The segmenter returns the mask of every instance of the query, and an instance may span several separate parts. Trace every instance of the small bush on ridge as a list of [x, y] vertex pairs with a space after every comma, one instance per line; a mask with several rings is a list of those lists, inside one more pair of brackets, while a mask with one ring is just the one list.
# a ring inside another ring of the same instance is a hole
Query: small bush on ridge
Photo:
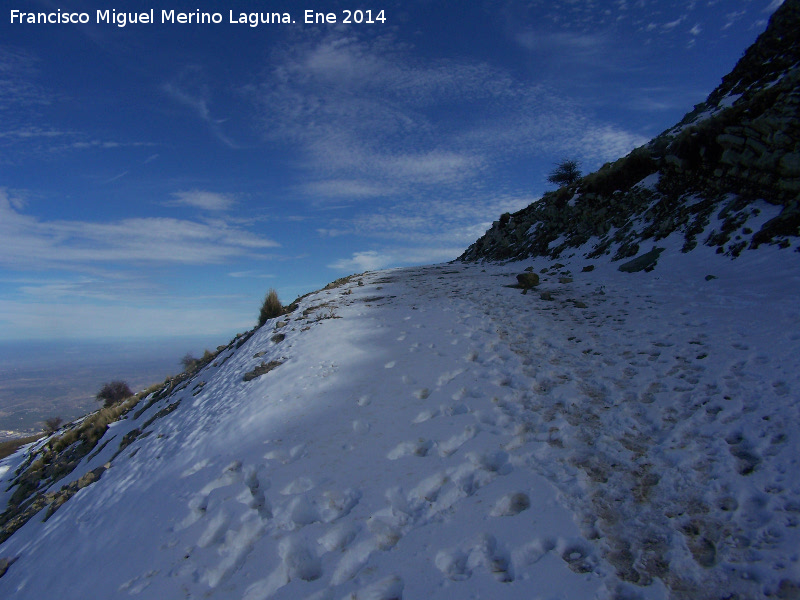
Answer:
[[116, 380], [104, 384], [96, 396], [96, 400], [104, 402], [104, 406], [108, 407], [133, 395], [133, 393], [126, 382], [122, 381]]
[[274, 318], [283, 314], [283, 307], [278, 297], [277, 291], [271, 288], [266, 296], [261, 308], [258, 322], [259, 326], [264, 325], [268, 319]]
[[57, 416], [56, 417], [52, 417], [44, 421], [44, 432], [47, 434], [51, 434], [55, 432], [60, 428], [63, 423], [63, 419]]
[[569, 185], [576, 182], [581, 178], [581, 174], [578, 161], [565, 159], [559, 162], [551, 173], [547, 176], [547, 181], [560, 186]]

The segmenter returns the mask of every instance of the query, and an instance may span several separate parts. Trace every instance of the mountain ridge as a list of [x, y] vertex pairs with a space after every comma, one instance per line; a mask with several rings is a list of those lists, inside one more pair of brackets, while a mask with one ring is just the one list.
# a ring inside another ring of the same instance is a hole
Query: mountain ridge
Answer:
[[[580, 248], [586, 259], [607, 255], [617, 260], [635, 257], [646, 244], [653, 244], [673, 233], [684, 236], [684, 252], [690, 251], [700, 243], [717, 248], [717, 252], [736, 258], [743, 250], [769, 244], [798, 249], [796, 237], [800, 236], [800, 120], [800, 53], [794, 41], [800, 33], [800, 1], [788, 0], [771, 15], [769, 25], [710, 96], [674, 126], [633, 152], [568, 186], [546, 193], [541, 199], [514, 214], [506, 213], [458, 258], [462, 261], [519, 259], [536, 256], [556, 258]], [[755, 202], [764, 201], [780, 209], [756, 230], [747, 223], [761, 212]]]

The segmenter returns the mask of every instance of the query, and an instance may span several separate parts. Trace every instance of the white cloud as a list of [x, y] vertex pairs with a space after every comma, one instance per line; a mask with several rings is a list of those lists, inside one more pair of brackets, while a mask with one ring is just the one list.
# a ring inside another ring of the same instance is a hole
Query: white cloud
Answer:
[[138, 295], [149, 295], [154, 293], [153, 287], [135, 279], [122, 279], [111, 276], [105, 277], [91, 277], [84, 276], [73, 279], [41, 280], [31, 280], [19, 286], [18, 291], [27, 299], [33, 302], [64, 301], [64, 302], [85, 301], [93, 302], [100, 301], [118, 301], [123, 298], [128, 298]]
[[253, 278], [260, 279], [271, 278], [275, 278], [275, 275], [270, 274], [266, 274], [251, 270], [246, 271], [242, 271], [232, 272], [228, 274], [230, 277], [237, 278]]
[[728, 13], [725, 16], [726, 21], [722, 28], [724, 30], [725, 30], [733, 26], [733, 25], [747, 14], [747, 11], [744, 10], [740, 11], [736, 11]]
[[183, 191], [174, 193], [173, 196], [176, 199], [168, 204], [188, 206], [210, 211], [222, 211], [230, 209], [236, 202], [230, 195], [198, 190], [191, 191]]
[[683, 15], [673, 21], [666, 23], [662, 25], [662, 29], [669, 30], [673, 29], [685, 21], [688, 17], [688, 15]]
[[627, 154], [635, 148], [649, 142], [648, 138], [619, 129], [612, 126], [601, 126], [589, 127], [578, 141], [583, 149], [582, 154], [599, 158], [605, 161], [610, 161]]
[[[262, 108], [262, 130], [268, 139], [293, 145], [302, 155], [296, 164], [309, 175], [300, 189], [311, 201], [376, 198], [385, 203], [394, 197], [430, 193], [432, 185], [447, 193], [473, 189], [507, 160], [517, 161], [521, 155], [546, 156], [577, 148], [584, 155], [605, 160], [618, 158], [607, 154], [611, 146], [580, 146], [586, 131], [593, 126], [585, 108], [545, 86], [517, 79], [509, 72], [486, 63], [439, 59], [421, 62], [406, 48], [386, 37], [364, 41], [352, 35], [333, 34], [301, 44], [272, 57], [275, 66], [260, 85], [246, 89]], [[561, 35], [556, 41], [587, 60], [602, 60], [607, 39], [597, 35]]]
[[[425, 249], [425, 256], [437, 261], [452, 259], [484, 233], [495, 219], [505, 212], [515, 212], [535, 201], [538, 197], [521, 195], [517, 196], [501, 196], [485, 199], [466, 196], [455, 199], [429, 199], [411, 200], [374, 208], [351, 217], [329, 220], [329, 228], [317, 229], [320, 236], [327, 237], [351, 236], [380, 240], [381, 244], [394, 243], [403, 245], [403, 253], [392, 253], [380, 252], [393, 264], [406, 264], [424, 262], [415, 260], [403, 262], [402, 255], [412, 256], [414, 245]], [[377, 260], [373, 255], [368, 254], [362, 260]], [[342, 263], [354, 267], [351, 263]]]
[[355, 252], [350, 258], [338, 260], [328, 265], [332, 269], [350, 272], [359, 272], [376, 270], [405, 265], [438, 263], [452, 260], [458, 257], [465, 249], [458, 247], [440, 248], [412, 247], [410, 248], [395, 248], [378, 251], [374, 250]]
[[333, 238], [352, 234], [352, 232], [345, 230], [340, 229], [322, 228], [318, 228], [317, 233], [322, 237], [328, 237]]
[[515, 38], [516, 42], [527, 50], [535, 52], [544, 52], [552, 59], [561, 62], [575, 62], [586, 63], [597, 66], [608, 66], [607, 60], [609, 40], [606, 36], [594, 33], [583, 33], [539, 31], [532, 31], [528, 30], [517, 34]]
[[382, 254], [376, 251], [364, 251], [353, 253], [352, 258], [339, 260], [327, 266], [334, 269], [360, 272], [370, 270], [377, 270], [385, 268], [393, 262], [393, 257], [388, 254]]
[[266, 249], [276, 247], [277, 243], [222, 220], [203, 222], [165, 218], [131, 218], [110, 222], [67, 221], [63, 220], [46, 221], [21, 213], [19, 202], [10, 198], [6, 191], [0, 189], [0, 263], [16, 268], [50, 268], [57, 266], [119, 262], [130, 263], [142, 262], [184, 264], [220, 264], [238, 257], [259, 255]]

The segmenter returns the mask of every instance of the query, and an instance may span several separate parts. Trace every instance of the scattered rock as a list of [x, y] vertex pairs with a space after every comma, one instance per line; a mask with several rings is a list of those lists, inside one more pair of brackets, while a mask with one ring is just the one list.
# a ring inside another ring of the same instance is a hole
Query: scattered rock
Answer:
[[252, 371], [249, 372], [244, 375], [243, 379], [245, 382], [250, 381], [265, 374], [269, 372], [283, 363], [279, 361], [271, 361], [268, 363], [262, 363]]
[[15, 556], [16, 557], [8, 557], [0, 558], [0, 578], [4, 576], [10, 566], [16, 562], [19, 557]]
[[518, 286], [525, 290], [532, 288], [539, 284], [539, 277], [536, 273], [526, 272], [517, 275]]
[[631, 273], [642, 271], [652, 271], [655, 267], [660, 254], [666, 249], [664, 248], [653, 247], [652, 250], [619, 266], [619, 271]]

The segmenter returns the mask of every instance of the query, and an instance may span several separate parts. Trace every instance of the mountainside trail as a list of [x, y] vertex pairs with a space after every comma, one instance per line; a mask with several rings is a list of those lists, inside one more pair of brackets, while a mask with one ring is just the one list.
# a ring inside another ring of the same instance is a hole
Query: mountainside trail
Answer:
[[[43, 523], [44, 509], [0, 546], [8, 570], [0, 579], [0, 598], [32, 599], [57, 594], [66, 600], [92, 597], [284, 599], [505, 598], [796, 598], [800, 592], [800, 502], [798, 404], [800, 389], [800, 267], [795, 253], [767, 246], [731, 261], [702, 246], [686, 256], [678, 235], [666, 240], [656, 272], [620, 273], [615, 263], [581, 260], [536, 258], [510, 264], [452, 264], [369, 273], [304, 298], [294, 313], [270, 321], [239, 347], [230, 346], [179, 388], [109, 427], [96, 450], [53, 490], [98, 471], [100, 479], [82, 488]], [[0, 462], [0, 502], [5, 506], [14, 490], [9, 485], [26, 456], [21, 452]], [[512, 286], [529, 266], [542, 280], [526, 292]]]

